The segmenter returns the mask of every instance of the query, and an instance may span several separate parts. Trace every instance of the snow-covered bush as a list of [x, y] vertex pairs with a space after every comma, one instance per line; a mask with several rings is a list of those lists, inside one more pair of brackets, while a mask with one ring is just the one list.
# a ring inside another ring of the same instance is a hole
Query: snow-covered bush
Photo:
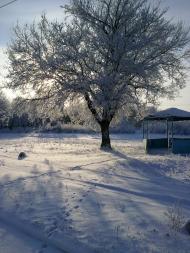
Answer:
[[179, 204], [180, 203], [177, 203], [170, 207], [169, 206], [165, 214], [165, 215], [167, 219], [167, 223], [170, 230], [174, 232], [179, 232], [182, 228], [184, 225], [185, 221], [185, 217], [183, 213], [183, 211]]

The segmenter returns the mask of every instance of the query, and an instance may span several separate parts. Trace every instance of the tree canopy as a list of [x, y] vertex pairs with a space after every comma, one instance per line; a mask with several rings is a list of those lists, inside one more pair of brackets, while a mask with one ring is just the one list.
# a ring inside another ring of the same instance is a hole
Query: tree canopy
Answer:
[[89, 109], [101, 128], [102, 134], [102, 147], [110, 147], [109, 128], [110, 123], [121, 107], [128, 105], [138, 105], [146, 100], [152, 102], [160, 96], [174, 96], [179, 89], [185, 86], [185, 65], [184, 61], [188, 56], [189, 30], [184, 27], [182, 22], [174, 23], [166, 18], [166, 11], [158, 5], [149, 4], [148, 0], [72, 0], [69, 4], [64, 6], [67, 17], [63, 22], [51, 22], [43, 15], [40, 22], [22, 27], [18, 25], [14, 28], [14, 37], [8, 48], [9, 62], [10, 62], [7, 87], [21, 90], [26, 94], [32, 94], [33, 98], [42, 100], [53, 98], [60, 103], [64, 103], [68, 97], [82, 97], [86, 102]]

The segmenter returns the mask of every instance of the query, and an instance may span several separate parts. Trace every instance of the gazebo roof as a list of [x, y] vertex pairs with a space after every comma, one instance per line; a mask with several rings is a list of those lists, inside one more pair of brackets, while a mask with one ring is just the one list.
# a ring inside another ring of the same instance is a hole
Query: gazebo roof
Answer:
[[159, 111], [153, 114], [151, 114], [145, 117], [144, 120], [160, 120], [177, 121], [181, 121], [190, 120], [190, 112], [186, 111], [176, 108], [171, 108], [161, 111]]

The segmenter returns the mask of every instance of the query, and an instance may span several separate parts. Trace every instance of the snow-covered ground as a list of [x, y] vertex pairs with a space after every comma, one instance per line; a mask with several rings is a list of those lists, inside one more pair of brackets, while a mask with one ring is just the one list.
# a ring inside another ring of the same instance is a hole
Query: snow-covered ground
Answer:
[[57, 253], [61, 252], [55, 249], [56, 248], [49, 247], [44, 243], [38, 240], [36, 240], [19, 231], [19, 229], [12, 226], [6, 224], [1, 221], [0, 222], [0, 252], [3, 253], [32, 253], [43, 252], [50, 253], [55, 252], [53, 253]]
[[[165, 214], [168, 208], [174, 205], [178, 205], [186, 220], [190, 219], [190, 200], [189, 196], [190, 188], [190, 157], [174, 155], [145, 155], [143, 143], [139, 135], [112, 135], [114, 149], [111, 153], [99, 150], [100, 139], [98, 135], [62, 134], [20, 135], [12, 134], [2, 134], [0, 138], [0, 253], [55, 253], [59, 252], [78, 253], [168, 253], [189, 253], [189, 236], [182, 232], [173, 232], [168, 225], [169, 221]], [[27, 158], [23, 160], [17, 160], [18, 154], [22, 151], [26, 152]]]

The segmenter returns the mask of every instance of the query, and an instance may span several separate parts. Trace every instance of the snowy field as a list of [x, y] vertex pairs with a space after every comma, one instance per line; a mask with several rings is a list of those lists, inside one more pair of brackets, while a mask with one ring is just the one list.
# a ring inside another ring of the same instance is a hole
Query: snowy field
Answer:
[[[168, 208], [176, 206], [172, 209], [174, 213], [180, 210], [180, 220], [184, 215], [184, 220], [190, 219], [190, 157], [174, 155], [145, 155], [143, 144], [140, 136], [130, 135], [112, 135], [114, 151], [110, 152], [104, 152], [99, 149], [100, 140], [98, 135], [60, 134], [23, 135], [9, 134], [0, 134], [0, 253], [135, 253], [190, 253], [189, 247], [190, 237], [182, 231], [177, 232], [171, 228], [170, 220], [167, 216]], [[22, 151], [26, 152], [27, 158], [23, 160], [17, 160], [18, 154]]]

